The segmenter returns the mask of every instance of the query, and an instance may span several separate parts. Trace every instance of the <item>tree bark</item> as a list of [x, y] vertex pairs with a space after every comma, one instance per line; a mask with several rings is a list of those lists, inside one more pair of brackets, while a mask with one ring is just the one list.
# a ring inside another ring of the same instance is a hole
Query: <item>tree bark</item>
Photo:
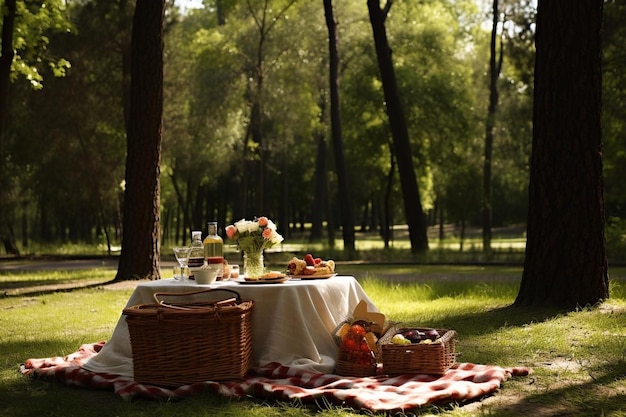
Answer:
[[424, 252], [428, 250], [428, 240], [426, 230], [426, 222], [421, 203], [418, 185], [413, 163], [413, 158], [408, 131], [397, 87], [391, 52], [387, 38], [385, 23], [387, 13], [393, 1], [388, 0], [384, 9], [380, 9], [380, 0], [367, 0], [369, 15], [372, 28], [385, 99], [386, 107], [393, 138], [394, 152], [397, 162], [403, 197], [405, 214], [408, 227], [412, 253]]
[[345, 159], [341, 123], [341, 113], [339, 95], [339, 70], [338, 39], [333, 9], [332, 0], [324, 0], [325, 17], [329, 35], [329, 72], [331, 128], [332, 139], [338, 184], [340, 210], [344, 251], [350, 253], [355, 251], [354, 216], [352, 210], [352, 202]]
[[556, 1], [539, 1], [537, 20], [533, 129], [526, 254], [521, 285], [515, 304], [551, 306], [569, 309], [596, 304], [608, 298], [608, 267], [606, 255], [604, 227], [605, 223], [602, 168], [601, 93], [601, 40], [603, 0], [581, 0], [576, 2]]
[[133, 22], [131, 76], [131, 97], [129, 126], [127, 134], [126, 189], [125, 187], [122, 249], [117, 274], [115, 280], [125, 280], [146, 278], [159, 280], [160, 235], [160, 168], [162, 129], [163, 91], [163, 24], [165, 5], [165, 0], [137, 0]]
[[[14, 59], [13, 36], [16, 13], [16, 0], [6, 0], [4, 4], [0, 50], [0, 166], [0, 181], [6, 181], [7, 177], [5, 171], [7, 168], [5, 162], [7, 143], [6, 137], [7, 133], [6, 123], [9, 104], [10, 75], [12, 63]], [[17, 247], [15, 237], [12, 226], [11, 211], [7, 206], [6, 195], [8, 188], [8, 184], [0, 183], [0, 238], [7, 254], [19, 255], [19, 251]]]

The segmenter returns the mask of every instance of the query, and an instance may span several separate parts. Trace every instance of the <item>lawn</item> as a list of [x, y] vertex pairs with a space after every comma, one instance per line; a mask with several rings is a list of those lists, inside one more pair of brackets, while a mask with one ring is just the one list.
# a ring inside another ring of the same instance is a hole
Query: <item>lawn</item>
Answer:
[[[613, 270], [610, 300], [598, 307], [569, 312], [546, 309], [515, 309], [510, 307], [517, 293], [521, 267], [457, 266], [375, 266], [347, 264], [342, 266], [342, 273], [355, 275], [370, 297], [389, 318], [412, 325], [454, 329], [460, 334], [457, 349], [461, 354], [458, 361], [509, 366], [526, 366], [532, 368], [532, 375], [508, 380], [495, 395], [470, 404], [451, 404], [414, 411], [406, 415], [475, 416], [528, 416], [551, 415], [584, 416], [626, 416], [626, 360], [626, 283], [622, 280], [623, 270]], [[73, 352], [82, 344], [108, 339], [132, 290], [97, 286], [80, 290], [16, 295], [0, 298], [0, 415], [9, 417], [41, 415], [50, 416], [279, 416], [357, 416], [363, 413], [329, 404], [310, 405], [228, 400], [209, 393], [180, 402], [124, 401], [110, 392], [67, 387], [51, 381], [33, 381], [20, 375], [17, 366], [27, 358], [63, 355]], [[98, 270], [60, 272], [42, 271], [17, 273], [0, 273], [0, 293], [7, 288], [15, 289], [16, 281], [24, 283], [40, 281], [79, 282], [98, 276], [104, 279], [114, 276], [114, 271]]]

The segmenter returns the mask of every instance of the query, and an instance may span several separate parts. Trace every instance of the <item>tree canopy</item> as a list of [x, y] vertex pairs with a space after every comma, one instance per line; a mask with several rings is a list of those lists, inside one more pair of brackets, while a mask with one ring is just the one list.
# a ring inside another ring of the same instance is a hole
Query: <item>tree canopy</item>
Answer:
[[[301, 231], [315, 219], [329, 235], [341, 229], [340, 194], [333, 148], [319, 152], [320, 137], [330, 138], [328, 35], [322, 2], [271, 0], [265, 1], [204, 1], [204, 7], [183, 12], [167, 1], [164, 24], [163, 125], [160, 208], [161, 244], [187, 241], [191, 230], [204, 230], [208, 220], [217, 220], [222, 226], [240, 218], [264, 214], [275, 219], [286, 237]], [[74, 2], [45, 3], [49, 9], [58, 4], [55, 20], [33, 20], [17, 15], [16, 26], [25, 28], [22, 58], [32, 62], [43, 80], [43, 88], [34, 91], [32, 83], [12, 66], [10, 125], [2, 132], [2, 234], [27, 253], [43, 242], [85, 242], [113, 248], [121, 243], [123, 182], [129, 103], [128, 91], [133, 0], [85, 0]], [[427, 224], [481, 225], [479, 190], [488, 88], [489, 10], [479, 10], [473, 0], [400, 1], [393, 3], [385, 23], [406, 122], [416, 182], [420, 191], [421, 212]], [[407, 223], [397, 164], [392, 151], [392, 136], [366, 3], [361, 0], [334, 2], [340, 51], [338, 67], [342, 136], [356, 228], [384, 232], [387, 226]], [[500, 26], [504, 51], [502, 72], [497, 79], [501, 103], [494, 124], [492, 227], [526, 223], [532, 117], [534, 9], [528, 4], [503, 3]], [[620, 219], [625, 218], [621, 174], [623, 103], [617, 98], [622, 90], [621, 56], [623, 1], [605, 6], [606, 21], [604, 107], [607, 215], [615, 229], [616, 248], [621, 241]], [[327, 204], [315, 197], [319, 170], [325, 169]], [[18, 7], [28, 7], [32, 16], [41, 13], [41, 4], [16, 0]], [[45, 36], [45, 49], [37, 39]]]

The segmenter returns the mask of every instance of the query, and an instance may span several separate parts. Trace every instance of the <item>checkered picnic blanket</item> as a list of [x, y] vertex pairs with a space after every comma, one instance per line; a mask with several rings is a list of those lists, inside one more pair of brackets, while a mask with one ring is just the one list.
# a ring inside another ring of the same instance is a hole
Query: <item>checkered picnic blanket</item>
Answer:
[[138, 383], [131, 378], [118, 375], [92, 372], [81, 368], [81, 364], [101, 350], [105, 342], [82, 345], [79, 350], [67, 356], [27, 360], [21, 367], [21, 372], [35, 378], [54, 379], [71, 386], [113, 390], [118, 395], [127, 400], [137, 397], [158, 400], [182, 399], [203, 393], [209, 390], [229, 398], [243, 398], [247, 396], [274, 400], [311, 402], [323, 398], [337, 404], [359, 409], [368, 409], [375, 412], [384, 411], [406, 411], [430, 404], [474, 400], [498, 390], [502, 382], [513, 376], [522, 376], [530, 373], [527, 367], [504, 368], [499, 366], [464, 363], [457, 364], [441, 376], [418, 374], [393, 376], [381, 375], [369, 377], [345, 377], [333, 374], [324, 374], [305, 371], [276, 363], [269, 363], [264, 366], [251, 369], [246, 378], [241, 381], [218, 382], [210, 381], [181, 386], [173, 389]]

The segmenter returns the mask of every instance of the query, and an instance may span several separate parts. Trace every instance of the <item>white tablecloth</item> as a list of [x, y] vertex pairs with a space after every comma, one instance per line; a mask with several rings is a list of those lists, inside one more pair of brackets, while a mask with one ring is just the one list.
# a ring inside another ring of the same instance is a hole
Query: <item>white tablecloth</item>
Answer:
[[[359, 302], [365, 300], [370, 311], [378, 311], [358, 282], [351, 276], [336, 276], [328, 279], [312, 280], [291, 280], [278, 284], [244, 284], [228, 281], [207, 285], [199, 285], [193, 282], [182, 283], [170, 279], [139, 284], [127, 303], [127, 307], [154, 302], [153, 293], [158, 292], [187, 292], [207, 288], [225, 288], [236, 290], [243, 299], [252, 299], [254, 303], [252, 315], [252, 334], [253, 366], [260, 366], [270, 362], [276, 362], [314, 372], [333, 373], [338, 349], [332, 333], [338, 324], [350, 317]], [[132, 353], [128, 328], [123, 314], [119, 320], [110, 339], [99, 353], [82, 366], [89, 371], [118, 374], [133, 377]], [[174, 355], [193, 355], [193, 352], [170, 352]]]

